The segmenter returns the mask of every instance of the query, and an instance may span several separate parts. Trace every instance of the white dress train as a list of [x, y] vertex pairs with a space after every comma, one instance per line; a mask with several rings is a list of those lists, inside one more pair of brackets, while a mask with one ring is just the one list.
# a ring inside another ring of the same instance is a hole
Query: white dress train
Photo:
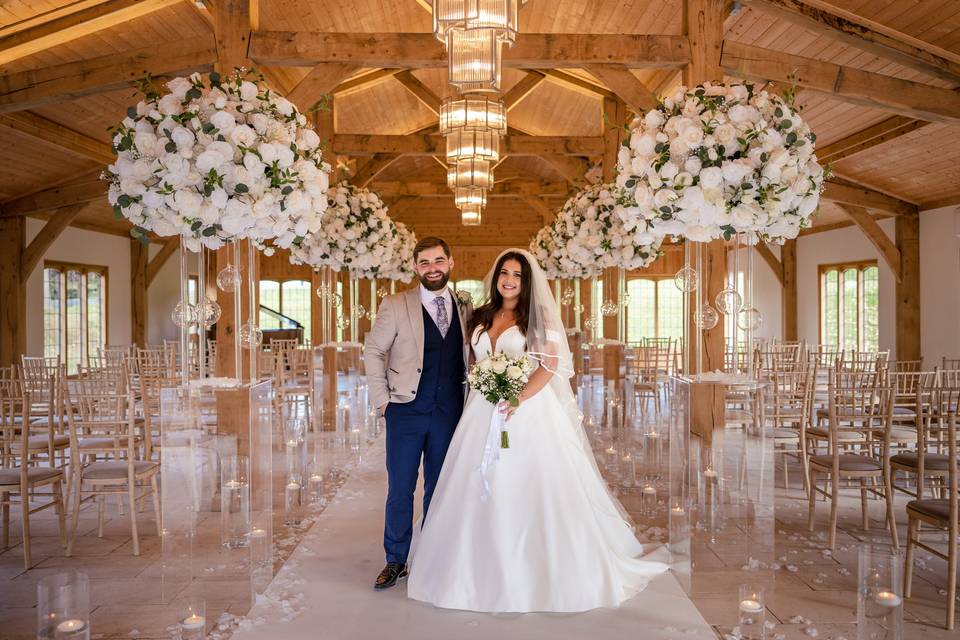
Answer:
[[[521, 406], [507, 424], [510, 444], [486, 473], [490, 494], [483, 500], [480, 467], [494, 406], [476, 391], [471, 391], [447, 454], [424, 525], [414, 537], [407, 596], [439, 607], [486, 612], [578, 612], [595, 608], [616, 606], [641, 591], [651, 578], [668, 569], [663, 562], [640, 558], [644, 551], [610, 495], [584, 443], [581, 428], [561, 404], [551, 384]], [[498, 350], [516, 357], [525, 351], [525, 339], [519, 328], [511, 327], [498, 338]], [[473, 340], [475, 356], [480, 360], [492, 351], [488, 335], [484, 332]]]

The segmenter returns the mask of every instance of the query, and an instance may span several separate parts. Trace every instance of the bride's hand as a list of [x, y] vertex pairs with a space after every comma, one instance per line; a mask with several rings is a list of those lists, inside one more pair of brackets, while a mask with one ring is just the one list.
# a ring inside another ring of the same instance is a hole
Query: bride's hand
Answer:
[[504, 418], [505, 422], [510, 420], [510, 419], [519, 407], [519, 405], [515, 407], [505, 401], [501, 401], [498, 405], [498, 410], [505, 416]]

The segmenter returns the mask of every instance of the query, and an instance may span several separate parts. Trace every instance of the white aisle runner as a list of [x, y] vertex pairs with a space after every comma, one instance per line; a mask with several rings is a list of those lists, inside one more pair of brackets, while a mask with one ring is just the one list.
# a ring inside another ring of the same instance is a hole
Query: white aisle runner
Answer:
[[439, 609], [407, 598], [405, 583], [383, 592], [373, 591], [373, 581], [383, 565], [382, 534], [386, 479], [382, 438], [364, 453], [365, 457], [272, 582], [265, 598], [260, 599], [234, 637], [238, 640], [308, 640], [368, 640], [375, 638], [430, 640], [599, 639], [643, 638], [647, 640], [708, 640], [716, 637], [670, 572], [657, 577], [643, 592], [617, 609], [602, 609], [580, 614], [483, 614]]

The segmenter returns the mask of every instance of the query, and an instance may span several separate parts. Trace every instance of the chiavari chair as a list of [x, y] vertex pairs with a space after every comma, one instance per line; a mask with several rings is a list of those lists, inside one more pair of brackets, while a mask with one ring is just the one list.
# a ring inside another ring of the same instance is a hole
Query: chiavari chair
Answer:
[[[5, 464], [0, 469], [0, 510], [2, 514], [2, 548], [9, 547], [10, 511], [14, 504], [11, 495], [19, 495], [24, 549], [24, 565], [28, 570], [32, 565], [30, 521], [31, 515], [52, 506], [57, 512], [61, 544], [67, 546], [62, 480], [64, 476], [63, 470], [50, 465], [44, 466], [37, 463], [30, 448], [29, 416], [33, 400], [23, 380], [16, 377], [0, 378], [0, 427], [5, 439]], [[50, 501], [31, 508], [31, 498], [35, 499], [49, 495]], [[50, 487], [51, 494], [40, 494], [36, 490]]]
[[71, 555], [73, 541], [78, 527], [80, 506], [85, 500], [96, 499], [98, 503], [98, 538], [103, 536], [105, 502], [106, 496], [115, 495], [128, 500], [134, 556], [140, 554], [137, 514], [139, 501], [152, 496], [158, 536], [161, 530], [161, 518], [157, 478], [160, 468], [159, 463], [151, 460], [140, 460], [132, 394], [118, 394], [107, 391], [94, 379], [69, 380], [64, 386], [70, 435], [71, 462], [70, 466], [72, 509], [71, 531], [66, 554]]
[[943, 356], [941, 363], [940, 368], [946, 370], [960, 370], [960, 358], [950, 358]]
[[279, 406], [290, 406], [302, 404], [305, 410], [302, 415], [311, 416], [314, 403], [315, 377], [313, 351], [309, 349], [289, 349], [278, 353], [277, 374], [274, 387]]
[[654, 343], [648, 346], [630, 348], [627, 359], [627, 372], [630, 379], [633, 397], [630, 401], [635, 403], [639, 401], [641, 415], [646, 415], [648, 404], [652, 403], [655, 417], [659, 418], [660, 412], [659, 400], [661, 367], [665, 365], [669, 359], [670, 347]]
[[[819, 494], [829, 498], [831, 506], [829, 521], [829, 548], [835, 549], [840, 489], [843, 480], [859, 483], [861, 496], [862, 524], [863, 530], [869, 530], [868, 499], [869, 494], [884, 498], [886, 506], [886, 520], [894, 549], [899, 547], [893, 507], [892, 480], [889, 456], [889, 433], [892, 423], [894, 392], [892, 387], [864, 383], [863, 374], [836, 372], [831, 376], [828, 394], [828, 450], [826, 454], [814, 455], [809, 458], [810, 485], [808, 515], [808, 530], [814, 531], [816, 496]], [[860, 433], [863, 444], [854, 453], [838, 435], [844, 430]], [[883, 439], [876, 443], [869, 441], [879, 428], [883, 430]], [[825, 477], [824, 489], [817, 486], [818, 475]]]
[[813, 400], [813, 384], [814, 368], [808, 367], [803, 370], [783, 371], [771, 371], [764, 374], [768, 382], [766, 389], [767, 397], [765, 414], [766, 422], [770, 424], [769, 434], [773, 436], [774, 452], [782, 454], [784, 484], [785, 488], [789, 488], [788, 462], [787, 458], [791, 456], [797, 459], [803, 471], [803, 487], [808, 490], [809, 475], [806, 451], [806, 431]]
[[[944, 429], [947, 443], [946, 454], [947, 460], [945, 497], [926, 499], [919, 498], [908, 502], [906, 509], [908, 520], [904, 578], [904, 593], [907, 598], [911, 598], [914, 548], [917, 547], [947, 561], [946, 617], [944, 626], [948, 630], [954, 630], [957, 590], [957, 570], [960, 553], [960, 527], [958, 521], [958, 460], [957, 432], [958, 428], [955, 409], [938, 397], [938, 411], [950, 410], [945, 416], [941, 413], [937, 428]], [[945, 531], [947, 535], [946, 552], [941, 545], [932, 545], [921, 541], [921, 533], [935, 533], [941, 535]], [[946, 394], [953, 397], [956, 390], [952, 390]], [[924, 529], [924, 524], [931, 529]]]
[[919, 412], [913, 450], [899, 453], [891, 457], [891, 466], [894, 471], [899, 471], [916, 480], [916, 491], [912, 491], [909, 487], [895, 484], [893, 488], [923, 501], [926, 486], [929, 479], [933, 492], [939, 491], [948, 474], [951, 462], [948, 456], [944, 451], [946, 443], [946, 429], [944, 425], [951, 413], [955, 412], [960, 395], [960, 386], [941, 385], [932, 375], [917, 389], [916, 402]]

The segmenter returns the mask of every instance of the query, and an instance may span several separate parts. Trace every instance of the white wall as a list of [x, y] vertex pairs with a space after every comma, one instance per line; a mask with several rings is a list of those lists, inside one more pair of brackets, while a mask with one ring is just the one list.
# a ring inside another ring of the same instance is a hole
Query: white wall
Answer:
[[[26, 285], [27, 325], [26, 346], [28, 355], [43, 355], [42, 287], [43, 283], [43, 260], [53, 260], [103, 266], [108, 267], [107, 296], [107, 344], [129, 344], [131, 340], [130, 251], [130, 238], [67, 227], [53, 243], [28, 278]], [[26, 239], [29, 244], [46, 222], [29, 218], [26, 222]]]
[[[173, 323], [171, 319], [172, 312], [180, 296], [180, 255], [178, 250], [172, 254], [153, 280], [148, 291], [148, 304], [147, 343], [152, 344], [162, 344], [164, 340], [179, 340], [179, 330]], [[157, 244], [151, 247], [150, 258], [159, 251], [161, 245]], [[195, 261], [191, 260], [188, 264], [193, 265]]]
[[921, 314], [921, 349], [927, 368], [940, 364], [942, 357], [960, 357], [960, 242], [954, 220], [956, 206], [923, 212], [920, 216]]
[[[760, 311], [763, 322], [761, 328], [755, 332], [754, 338], [773, 338], [782, 339], [783, 335], [782, 312], [782, 287], [778, 279], [766, 262], [754, 248], [744, 248], [739, 251], [740, 256], [739, 271], [745, 274], [747, 270], [747, 258], [752, 253], [753, 265], [753, 306]], [[729, 251], [728, 256], [728, 271], [733, 272], [736, 268], [736, 259], [737, 251]], [[779, 247], [771, 247], [774, 254], [779, 258]]]

